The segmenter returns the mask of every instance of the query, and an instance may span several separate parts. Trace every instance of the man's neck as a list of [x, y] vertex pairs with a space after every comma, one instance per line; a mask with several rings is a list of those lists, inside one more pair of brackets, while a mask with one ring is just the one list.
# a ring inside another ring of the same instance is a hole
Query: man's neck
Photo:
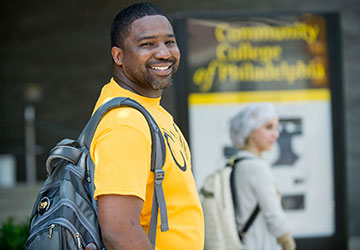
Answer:
[[139, 95], [141, 95], [141, 93], [140, 93], [134, 89], [132, 88], [128, 85], [123, 82], [118, 76], [115, 75], [113, 76], [116, 83], [121, 87], [130, 91]]

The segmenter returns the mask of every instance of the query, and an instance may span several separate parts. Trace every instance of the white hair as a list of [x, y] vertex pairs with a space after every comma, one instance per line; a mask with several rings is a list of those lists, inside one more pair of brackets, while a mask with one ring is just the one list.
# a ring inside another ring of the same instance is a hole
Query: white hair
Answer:
[[251, 132], [259, 128], [266, 122], [270, 119], [278, 116], [274, 106], [272, 103], [254, 103], [245, 107], [231, 119], [230, 124], [230, 136], [234, 146], [239, 149], [244, 147], [247, 139]]

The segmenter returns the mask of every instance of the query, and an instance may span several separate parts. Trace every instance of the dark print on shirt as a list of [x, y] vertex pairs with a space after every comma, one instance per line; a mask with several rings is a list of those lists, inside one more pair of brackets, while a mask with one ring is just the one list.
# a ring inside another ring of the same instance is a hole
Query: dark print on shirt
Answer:
[[[187, 149], [184, 138], [182, 136], [179, 132], [175, 124], [173, 124], [174, 130], [172, 131], [168, 131], [165, 129], [163, 129], [164, 133], [164, 136], [166, 140], [167, 145], [172, 156], [174, 161], [179, 168], [181, 170], [185, 172], [187, 169], [187, 160], [188, 162], [186, 151], [187, 153]], [[184, 153], [185, 151], [185, 155], [184, 157]]]

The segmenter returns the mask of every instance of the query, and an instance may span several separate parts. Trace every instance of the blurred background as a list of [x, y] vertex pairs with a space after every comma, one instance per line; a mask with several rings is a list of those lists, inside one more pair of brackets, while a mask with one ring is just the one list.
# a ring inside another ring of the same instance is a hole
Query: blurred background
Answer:
[[[41, 183], [46, 176], [45, 169], [45, 160], [50, 149], [63, 137], [77, 138], [90, 116], [101, 87], [111, 78], [112, 62], [110, 54], [110, 26], [113, 18], [120, 9], [136, 1], [93, 0], [63, 1], [5, 1], [0, 2], [1, 33], [0, 44], [0, 203], [0, 224], [12, 216], [16, 222], [23, 222], [30, 216], [31, 210]], [[166, 11], [172, 17], [191, 12], [241, 11], [243, 13], [305, 12], [334, 12], [340, 15], [340, 26], [342, 86], [338, 87], [342, 90], [344, 126], [345, 158], [341, 166], [346, 170], [343, 184], [345, 201], [344, 208], [347, 215], [345, 223], [350, 250], [360, 249], [360, 205], [358, 180], [360, 176], [360, 85], [357, 81], [360, 77], [360, 50], [358, 46], [360, 39], [360, 6], [356, 0], [304, 0], [300, 1], [270, 0], [208, 0], [192, 1], [152, 1]], [[178, 120], [181, 112], [176, 104], [177, 100], [176, 88], [169, 88], [164, 93], [162, 103]]]

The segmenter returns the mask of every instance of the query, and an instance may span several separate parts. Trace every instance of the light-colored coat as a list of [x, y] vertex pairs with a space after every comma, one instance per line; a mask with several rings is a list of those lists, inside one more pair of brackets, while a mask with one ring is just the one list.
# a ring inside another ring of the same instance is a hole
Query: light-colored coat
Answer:
[[242, 229], [258, 203], [260, 210], [255, 220], [249, 229], [244, 239], [245, 250], [277, 250], [282, 248], [277, 242], [276, 238], [283, 235], [289, 231], [285, 222], [285, 216], [281, 204], [274, 179], [272, 175], [270, 165], [260, 158], [253, 154], [247, 151], [240, 151], [237, 156], [239, 158], [247, 158], [235, 164], [235, 184], [237, 199], [237, 207], [239, 208], [236, 214], [236, 218], [238, 229]]

